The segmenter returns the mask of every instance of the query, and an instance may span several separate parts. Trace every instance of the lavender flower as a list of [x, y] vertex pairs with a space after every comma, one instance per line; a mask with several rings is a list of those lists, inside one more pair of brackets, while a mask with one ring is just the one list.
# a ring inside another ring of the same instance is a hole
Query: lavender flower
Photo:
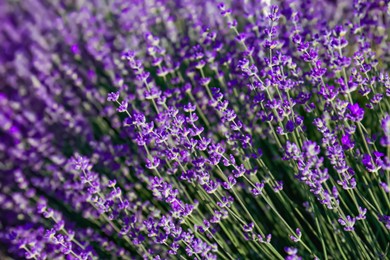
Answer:
[[348, 113], [346, 114], [347, 118], [355, 122], [358, 122], [362, 120], [364, 116], [364, 110], [358, 106], [360, 105], [358, 104], [349, 104], [348, 107]]

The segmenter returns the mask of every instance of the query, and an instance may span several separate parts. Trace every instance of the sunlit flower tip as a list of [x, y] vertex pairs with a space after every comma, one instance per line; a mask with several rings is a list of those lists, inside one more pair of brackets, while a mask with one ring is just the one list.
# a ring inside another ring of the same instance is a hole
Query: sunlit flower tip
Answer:
[[254, 227], [254, 223], [252, 221], [251, 223], [244, 225], [243, 228], [244, 232], [252, 232], [252, 231]]
[[116, 183], [116, 180], [109, 180], [108, 183], [108, 187], [112, 188], [115, 187]]
[[293, 247], [285, 247], [284, 249], [287, 254], [290, 255], [296, 255], [298, 253], [298, 249]]
[[268, 234], [265, 236], [263, 236], [259, 234], [258, 233], [257, 237], [260, 243], [270, 243], [272, 238], [272, 234]]
[[77, 155], [71, 160], [71, 162], [75, 170], [80, 170], [84, 171], [88, 170], [90, 166], [89, 161], [88, 159]]
[[354, 143], [351, 139], [351, 135], [350, 134], [346, 134], [342, 136], [341, 141], [343, 148], [343, 149], [348, 150], [352, 149], [354, 147]]
[[156, 157], [152, 158], [151, 160], [147, 159], [146, 167], [149, 169], [154, 170], [152, 169], [157, 169], [157, 168], [160, 164], [160, 159]]
[[345, 231], [354, 231], [354, 227], [356, 220], [356, 219], [348, 215], [345, 219], [341, 218], [338, 219], [338, 222], [343, 226]]
[[120, 104], [118, 108], [117, 109], [118, 112], [126, 112], [128, 107], [128, 102], [124, 100], [120, 103]]
[[111, 101], [114, 102], [118, 101], [120, 93], [119, 94], [119, 90], [118, 92], [112, 92], [108, 93], [107, 97], [107, 101]]
[[366, 217], [367, 209], [365, 208], [363, 208], [359, 206], [359, 213], [357, 217], [356, 215], [356, 220], [362, 220], [366, 219]]
[[364, 109], [362, 109], [357, 103], [355, 104], [349, 104], [347, 108], [348, 108], [348, 111], [346, 115], [349, 120], [356, 122], [362, 121], [362, 120], [364, 116]]

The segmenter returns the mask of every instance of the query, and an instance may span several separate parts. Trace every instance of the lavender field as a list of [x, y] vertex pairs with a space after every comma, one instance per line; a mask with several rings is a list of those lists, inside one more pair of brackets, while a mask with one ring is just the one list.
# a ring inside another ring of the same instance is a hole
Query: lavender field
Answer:
[[224, 2], [203, 0], [0, 0], [0, 259], [83, 259], [230, 259], [314, 259], [329, 260], [390, 259], [390, 4], [388, 0], [230, 0]]

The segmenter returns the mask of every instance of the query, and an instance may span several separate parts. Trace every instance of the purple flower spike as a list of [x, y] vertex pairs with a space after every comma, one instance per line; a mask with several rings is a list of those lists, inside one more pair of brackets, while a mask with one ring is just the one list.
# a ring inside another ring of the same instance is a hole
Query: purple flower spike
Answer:
[[89, 160], [80, 156], [75, 156], [73, 160], [71, 162], [75, 170], [80, 170], [85, 171], [90, 168]]
[[111, 101], [114, 102], [118, 101], [120, 93], [118, 92], [112, 92], [110, 93], [109, 93], [107, 97], [107, 101]]
[[354, 147], [354, 143], [351, 139], [351, 136], [348, 134], [346, 134], [342, 136], [341, 141], [343, 148], [343, 149], [348, 150], [352, 149]]
[[348, 215], [345, 219], [341, 218], [338, 219], [338, 221], [343, 227], [344, 225], [344, 230], [347, 231], [354, 231], [354, 224], [355, 226], [356, 219]]
[[127, 101], [123, 100], [120, 104], [118, 108], [117, 109], [118, 112], [125, 112], [127, 111], [128, 103]]
[[352, 120], [350, 121], [358, 122], [362, 121], [362, 120], [364, 116], [364, 109], [362, 109], [357, 103], [355, 104], [349, 104], [348, 107], [348, 111], [346, 115], [348, 119]]
[[290, 235], [290, 239], [294, 242], [296, 243], [300, 241], [302, 236], [301, 230], [298, 228], [296, 230], [296, 234]]
[[390, 115], [387, 114], [382, 120], [381, 124], [384, 135], [381, 139], [381, 145], [384, 146], [390, 146]]

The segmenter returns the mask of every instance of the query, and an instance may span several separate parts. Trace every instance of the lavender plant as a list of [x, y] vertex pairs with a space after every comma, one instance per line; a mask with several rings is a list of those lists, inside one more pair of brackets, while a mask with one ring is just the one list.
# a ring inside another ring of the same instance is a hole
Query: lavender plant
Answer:
[[201, 0], [108, 0], [2, 0], [0, 4], [0, 259], [338, 259], [390, 259], [390, 2], [383, 0], [306, 0], [256, 1], [238, 0], [221, 2]]

